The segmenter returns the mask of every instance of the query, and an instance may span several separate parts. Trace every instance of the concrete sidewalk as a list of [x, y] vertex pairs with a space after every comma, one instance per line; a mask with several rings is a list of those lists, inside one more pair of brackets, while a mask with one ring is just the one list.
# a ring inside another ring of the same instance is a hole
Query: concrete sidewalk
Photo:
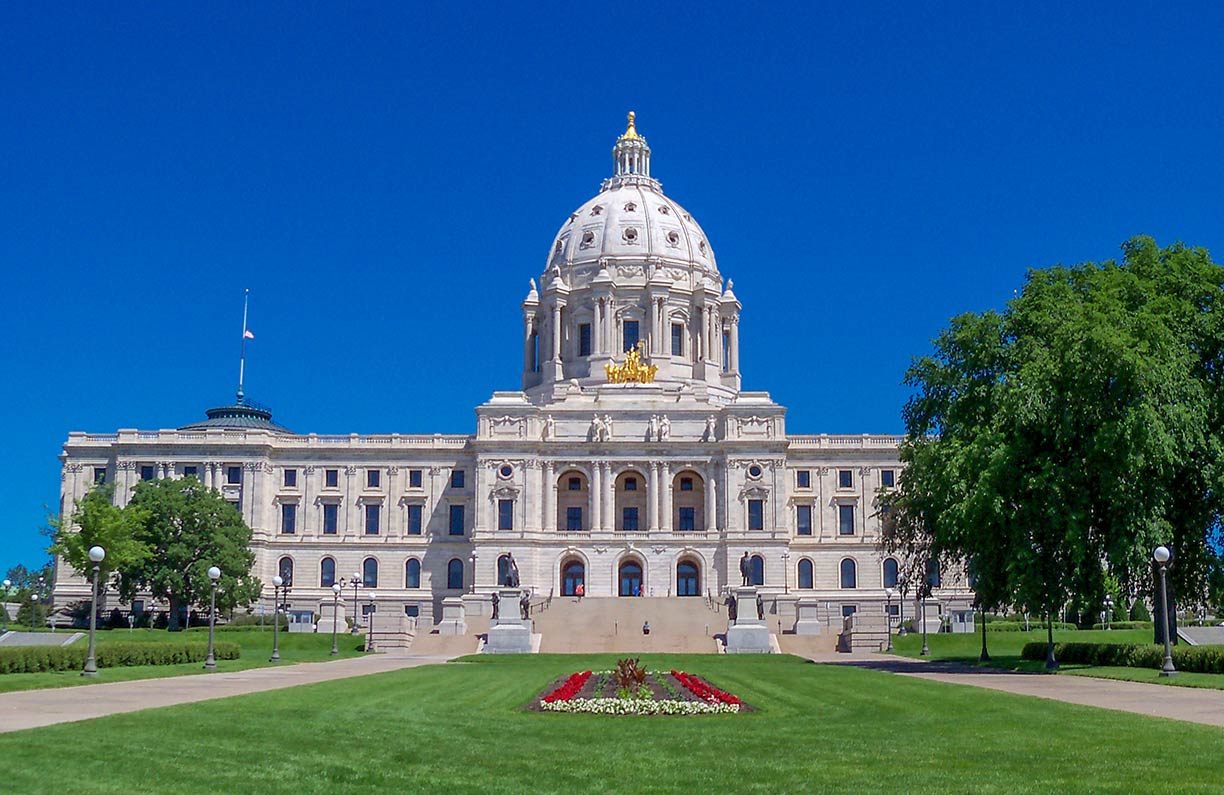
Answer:
[[1224, 690], [1182, 687], [1069, 675], [1050, 675], [1039, 673], [1019, 673], [947, 662], [934, 662], [906, 657], [872, 653], [863, 655], [822, 655], [809, 658], [818, 663], [847, 665], [958, 685], [964, 685], [1087, 706], [1215, 726], [1224, 727]]
[[301, 663], [231, 672], [95, 684], [0, 694], [0, 733], [89, 719], [108, 715], [208, 700], [391, 671], [448, 661], [449, 656], [400, 654], [375, 654], [333, 661]]

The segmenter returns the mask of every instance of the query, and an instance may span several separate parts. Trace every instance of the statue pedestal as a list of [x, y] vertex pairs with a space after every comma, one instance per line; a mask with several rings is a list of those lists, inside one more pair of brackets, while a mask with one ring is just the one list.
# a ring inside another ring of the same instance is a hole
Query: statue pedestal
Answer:
[[758, 589], [753, 586], [742, 586], [732, 590], [736, 600], [736, 620], [730, 624], [727, 631], [726, 652], [730, 654], [741, 653], [771, 653], [770, 633], [764, 619], [758, 615], [757, 602]]
[[465, 606], [461, 597], [447, 597], [442, 600], [442, 618], [438, 625], [438, 634], [452, 636], [466, 634], [467, 628], [465, 618]]
[[823, 635], [823, 626], [819, 619], [819, 612], [820, 602], [814, 597], [801, 597], [796, 604], [797, 613], [794, 629], [796, 635]]
[[349, 630], [345, 615], [345, 608], [343, 602], [338, 605], [334, 604], [332, 600], [328, 600], [321, 603], [319, 609], [320, 618], [316, 626], [316, 633], [329, 635], [333, 633], [333, 625], [337, 635], [347, 634]]
[[498, 617], [493, 619], [489, 630], [484, 648], [484, 653], [499, 654], [532, 653], [532, 622], [521, 618], [520, 601], [522, 597], [522, 591], [514, 588], [500, 588], [497, 593], [499, 599], [498, 608]]

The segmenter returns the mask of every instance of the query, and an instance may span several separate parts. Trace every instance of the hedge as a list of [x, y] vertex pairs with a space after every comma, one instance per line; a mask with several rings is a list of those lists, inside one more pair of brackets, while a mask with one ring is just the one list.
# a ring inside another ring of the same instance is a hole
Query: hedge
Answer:
[[[1006, 632], [1021, 632], [1026, 631], [1026, 624], [1022, 621], [988, 621], [986, 625], [987, 631]], [[1028, 626], [1030, 632], [1046, 631], [1046, 626], [1044, 622], [1034, 620]], [[1077, 626], [1072, 623], [1054, 622], [1054, 630], [1076, 630]]]
[[[115, 642], [97, 645], [95, 658], [98, 668], [111, 667], [154, 665], [169, 665], [204, 661], [207, 656], [207, 643], [197, 642], [136, 643]], [[79, 670], [83, 668], [87, 655], [87, 647], [79, 644], [68, 647], [43, 646], [0, 648], [0, 674]], [[219, 659], [237, 659], [240, 655], [240, 646], [231, 642], [216, 642], [214, 646], [214, 658]]]
[[[1055, 643], [1055, 658], [1062, 662], [1106, 666], [1115, 666], [1159, 669], [1163, 666], [1164, 650], [1162, 645], [1128, 644]], [[1176, 669], [1189, 672], [1210, 673], [1224, 673], [1224, 646], [1179, 646], [1172, 649], [1172, 656]], [[1047, 643], [1026, 643], [1021, 653], [1024, 659], [1040, 661], [1046, 659]]]
[[[1152, 629], [1154, 624], [1150, 621], [1113, 621], [1108, 625], [1110, 629], [1119, 630]], [[1092, 624], [1092, 630], [1104, 630], [1106, 625], [1100, 623]]]

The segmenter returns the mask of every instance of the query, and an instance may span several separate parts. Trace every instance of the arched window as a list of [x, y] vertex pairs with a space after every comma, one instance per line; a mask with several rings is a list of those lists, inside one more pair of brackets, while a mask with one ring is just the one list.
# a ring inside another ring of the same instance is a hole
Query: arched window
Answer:
[[320, 587], [330, 587], [336, 583], [336, 561], [329, 557], [322, 559], [320, 566]]
[[801, 589], [810, 589], [814, 588], [814, 582], [813, 565], [811, 560], [805, 558], [798, 561], [798, 587]]
[[420, 561], [414, 558], [411, 558], [406, 561], [405, 568], [405, 588], [420, 588], [421, 570]]
[[618, 569], [619, 580], [618, 595], [624, 597], [635, 597], [644, 594], [643, 571], [642, 566], [636, 560], [630, 559], [621, 563]]
[[750, 585], [764, 586], [764, 560], [762, 556], [758, 555], [753, 555], [750, 560]]
[[461, 590], [464, 586], [464, 568], [463, 561], [457, 558], [449, 560], [447, 568], [447, 588], [454, 590]]
[[293, 580], [294, 563], [292, 558], [286, 556], [281, 558], [278, 564], [278, 574], [282, 579], [284, 585], [291, 585]]
[[857, 587], [857, 578], [856, 565], [854, 561], [850, 559], [842, 559], [840, 566], [840, 587], [844, 589], [853, 589]]
[[562, 577], [562, 594], [566, 596], [576, 596], [580, 586], [585, 590], [585, 564], [580, 560], [572, 559], [563, 564], [561, 571]]
[[939, 588], [941, 583], [941, 579], [939, 561], [935, 559], [929, 559], [926, 563], [926, 567], [927, 583], [930, 588]]
[[898, 583], [898, 564], [896, 560], [892, 558], [886, 558], [883, 563], [883, 586], [886, 588], [896, 588]]
[[682, 560], [677, 564], [676, 577], [676, 596], [700, 596], [699, 572], [697, 564], [690, 560]]
[[362, 586], [369, 588], [378, 588], [378, 561], [373, 558], [368, 558], [363, 562], [362, 573]]

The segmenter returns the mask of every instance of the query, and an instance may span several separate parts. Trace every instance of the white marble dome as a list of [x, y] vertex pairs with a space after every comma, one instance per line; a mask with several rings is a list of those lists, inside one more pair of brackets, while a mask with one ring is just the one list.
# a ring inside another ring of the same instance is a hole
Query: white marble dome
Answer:
[[592, 273], [601, 261], [609, 266], [653, 262], [693, 269], [717, 279], [715, 256], [704, 231], [686, 210], [662, 192], [661, 184], [650, 176], [650, 151], [643, 137], [637, 134], [631, 117], [628, 131], [618, 139], [613, 151], [616, 166], [614, 176], [604, 181], [600, 193], [583, 204], [565, 220], [552, 243], [545, 269], [546, 273], [558, 266], [572, 287], [574, 277]]

